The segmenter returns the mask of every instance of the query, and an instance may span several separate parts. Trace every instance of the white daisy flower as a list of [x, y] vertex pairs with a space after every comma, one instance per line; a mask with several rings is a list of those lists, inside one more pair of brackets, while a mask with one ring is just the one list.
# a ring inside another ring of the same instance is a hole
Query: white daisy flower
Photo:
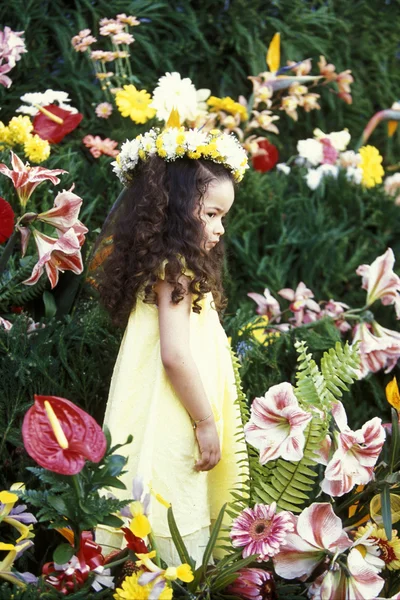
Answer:
[[159, 79], [157, 86], [153, 93], [153, 100], [149, 106], [157, 110], [156, 116], [160, 120], [167, 121], [173, 108], [178, 111], [182, 124], [185, 120], [191, 121], [195, 119], [199, 111], [198, 104], [205, 102], [206, 94], [206, 90], [197, 90], [192, 82], [189, 78], [182, 78], [178, 72], [167, 73]]

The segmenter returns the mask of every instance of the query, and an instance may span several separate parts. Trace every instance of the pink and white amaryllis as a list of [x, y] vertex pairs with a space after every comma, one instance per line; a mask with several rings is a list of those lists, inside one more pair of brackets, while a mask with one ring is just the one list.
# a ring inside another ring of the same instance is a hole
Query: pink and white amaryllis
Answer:
[[0, 165], [0, 173], [9, 177], [12, 181], [22, 206], [25, 207], [28, 200], [35, 189], [39, 184], [46, 180], [50, 180], [54, 185], [58, 184], [61, 180], [56, 176], [67, 172], [61, 169], [47, 169], [39, 166], [31, 167], [28, 163], [24, 164], [18, 156], [11, 151], [11, 156], [12, 170], [2, 163]]
[[[84, 242], [84, 235], [89, 231], [78, 219], [79, 213], [82, 203], [82, 198], [73, 193], [72, 190], [60, 192], [55, 198], [53, 208], [45, 212], [37, 214], [35, 213], [26, 213], [19, 221], [25, 225], [35, 222], [36, 220], [41, 221], [53, 226], [58, 230], [59, 236], [65, 233], [72, 228], [75, 233], [78, 237], [81, 247]], [[26, 227], [18, 226], [18, 228], [21, 233], [22, 239], [23, 253], [24, 255], [30, 234], [30, 230]]]
[[371, 265], [360, 265], [355, 272], [362, 277], [362, 288], [367, 290], [367, 304], [369, 305], [380, 299], [383, 305], [390, 305], [394, 303], [397, 317], [400, 320], [400, 277], [394, 273], [393, 268], [395, 260], [394, 254], [391, 248], [388, 248], [384, 254], [376, 258]]
[[329, 503], [313, 503], [298, 516], [291, 515], [294, 526], [294, 531], [286, 535], [285, 544], [281, 546], [280, 552], [273, 557], [274, 567], [277, 574], [285, 579], [306, 578], [310, 576], [316, 567], [330, 555], [343, 552], [353, 545], [347, 534], [343, 529], [341, 519], [334, 514], [332, 507]]
[[295, 290], [288, 288], [281, 289], [278, 294], [291, 302], [290, 309], [294, 314], [294, 321], [296, 326], [300, 326], [305, 322], [310, 322], [317, 319], [321, 309], [317, 302], [311, 299], [315, 296], [314, 295], [311, 290], [307, 288], [303, 282], [300, 282]]
[[351, 325], [345, 321], [343, 314], [350, 308], [347, 304], [330, 299], [329, 302], [326, 303], [321, 312], [321, 316], [326, 316], [330, 317], [335, 320], [335, 325], [341, 333], [345, 333], [351, 329]]
[[380, 418], [376, 417], [366, 422], [361, 429], [353, 431], [348, 427], [346, 414], [342, 402], [337, 402], [332, 407], [332, 414], [340, 431], [334, 435], [337, 448], [328, 463], [325, 472], [325, 476], [320, 486], [324, 492], [332, 496], [341, 496], [349, 492], [356, 485], [364, 485], [373, 479], [375, 465], [381, 452], [385, 439], [385, 432]]
[[280, 322], [280, 316], [281, 312], [279, 303], [271, 294], [268, 288], [265, 288], [263, 295], [256, 293], [249, 293], [246, 295], [256, 302], [257, 306], [256, 312], [260, 315], [267, 315], [269, 319], [274, 318], [276, 322]]
[[256, 504], [253, 509], [249, 508], [244, 509], [240, 514], [233, 522], [230, 534], [233, 546], [237, 548], [243, 548], [242, 554], [243, 558], [253, 555], [257, 555], [257, 561], [260, 562], [268, 559], [276, 554], [284, 543], [288, 533], [294, 531], [294, 526], [292, 522], [292, 515], [287, 510], [276, 514], [276, 503], [274, 502], [270, 505]]
[[83, 267], [79, 239], [71, 227], [66, 233], [62, 234], [59, 239], [52, 238], [34, 229], [33, 232], [39, 255], [39, 259], [34, 267], [30, 278], [22, 282], [27, 285], [32, 285], [36, 284], [45, 269], [51, 284], [51, 289], [57, 285], [60, 271], [70, 270], [77, 274], [82, 273]]
[[305, 440], [304, 431], [313, 415], [301, 409], [291, 384], [285, 382], [271, 387], [263, 397], [256, 398], [252, 403], [250, 421], [244, 426], [246, 441], [260, 451], [260, 465], [280, 457], [289, 461], [299, 461], [303, 456]]
[[370, 567], [357, 548], [353, 548], [350, 552], [347, 558], [347, 573], [342, 569], [338, 563], [333, 563], [328, 570], [321, 574], [308, 589], [308, 597], [312, 600], [359, 600], [376, 599], [384, 584], [384, 579], [377, 574], [376, 570]]
[[393, 369], [400, 357], [400, 333], [380, 326], [375, 320], [371, 325], [364, 322], [359, 324], [354, 328], [352, 345], [358, 344], [360, 360], [360, 365], [359, 378], [362, 379], [371, 372], [375, 373], [383, 369], [388, 373]]

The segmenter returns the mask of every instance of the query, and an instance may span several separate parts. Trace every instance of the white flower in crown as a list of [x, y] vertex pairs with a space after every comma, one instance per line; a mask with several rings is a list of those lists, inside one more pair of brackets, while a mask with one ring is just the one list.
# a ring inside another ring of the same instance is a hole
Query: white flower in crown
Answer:
[[175, 159], [177, 156], [177, 150], [180, 145], [181, 147], [184, 140], [184, 133], [179, 129], [174, 127], [166, 130], [162, 133], [163, 149], [166, 153], [166, 159]]
[[199, 146], [205, 146], [208, 142], [208, 137], [207, 133], [200, 131], [196, 129], [191, 129], [186, 132], [185, 139], [185, 143], [188, 151], [195, 152]]
[[141, 148], [147, 153], [145, 154], [151, 155], [155, 153], [156, 151], [156, 143], [157, 133], [153, 129], [143, 134], [141, 140]]
[[121, 168], [126, 169], [133, 169], [136, 165], [139, 159], [139, 154], [140, 144], [142, 136], [138, 136], [138, 137], [132, 140], [124, 142], [121, 147], [121, 151], [119, 157]]
[[157, 86], [153, 93], [153, 98], [150, 107], [157, 109], [156, 117], [160, 120], [167, 121], [173, 108], [176, 108], [179, 113], [182, 123], [187, 120], [192, 121], [197, 117], [198, 113], [203, 110], [202, 104], [207, 99], [210, 94], [210, 90], [201, 89], [197, 91], [192, 81], [188, 78], [182, 78], [178, 72], [167, 73], [159, 79]]
[[245, 152], [242, 146], [238, 142], [234, 136], [224, 133], [216, 138], [216, 147], [219, 154], [228, 162], [231, 169], [238, 170], [242, 167], [244, 160], [247, 164], [247, 157]]

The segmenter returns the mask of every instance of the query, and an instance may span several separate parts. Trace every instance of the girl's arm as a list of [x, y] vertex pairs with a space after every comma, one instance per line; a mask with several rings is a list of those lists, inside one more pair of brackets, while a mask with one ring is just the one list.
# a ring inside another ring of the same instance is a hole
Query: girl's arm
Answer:
[[195, 432], [202, 458], [196, 463], [195, 468], [202, 471], [210, 470], [220, 461], [220, 447], [218, 435], [210, 403], [206, 395], [200, 375], [190, 350], [190, 315], [192, 308], [192, 298], [188, 288], [188, 279], [183, 275], [179, 281], [184, 286], [186, 293], [182, 301], [177, 304], [171, 303], [171, 294], [174, 287], [166, 281], [160, 279], [155, 287], [158, 297], [158, 307], [161, 357], [164, 368], [180, 400], [193, 420], [205, 419], [208, 415], [212, 415], [197, 425]]

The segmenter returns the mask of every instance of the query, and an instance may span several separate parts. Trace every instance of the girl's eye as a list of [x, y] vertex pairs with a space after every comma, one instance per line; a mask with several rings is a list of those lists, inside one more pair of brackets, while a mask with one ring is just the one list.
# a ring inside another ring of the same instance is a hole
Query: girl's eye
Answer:
[[207, 213], [207, 216], [211, 218], [217, 215], [214, 214], [216, 213]]

